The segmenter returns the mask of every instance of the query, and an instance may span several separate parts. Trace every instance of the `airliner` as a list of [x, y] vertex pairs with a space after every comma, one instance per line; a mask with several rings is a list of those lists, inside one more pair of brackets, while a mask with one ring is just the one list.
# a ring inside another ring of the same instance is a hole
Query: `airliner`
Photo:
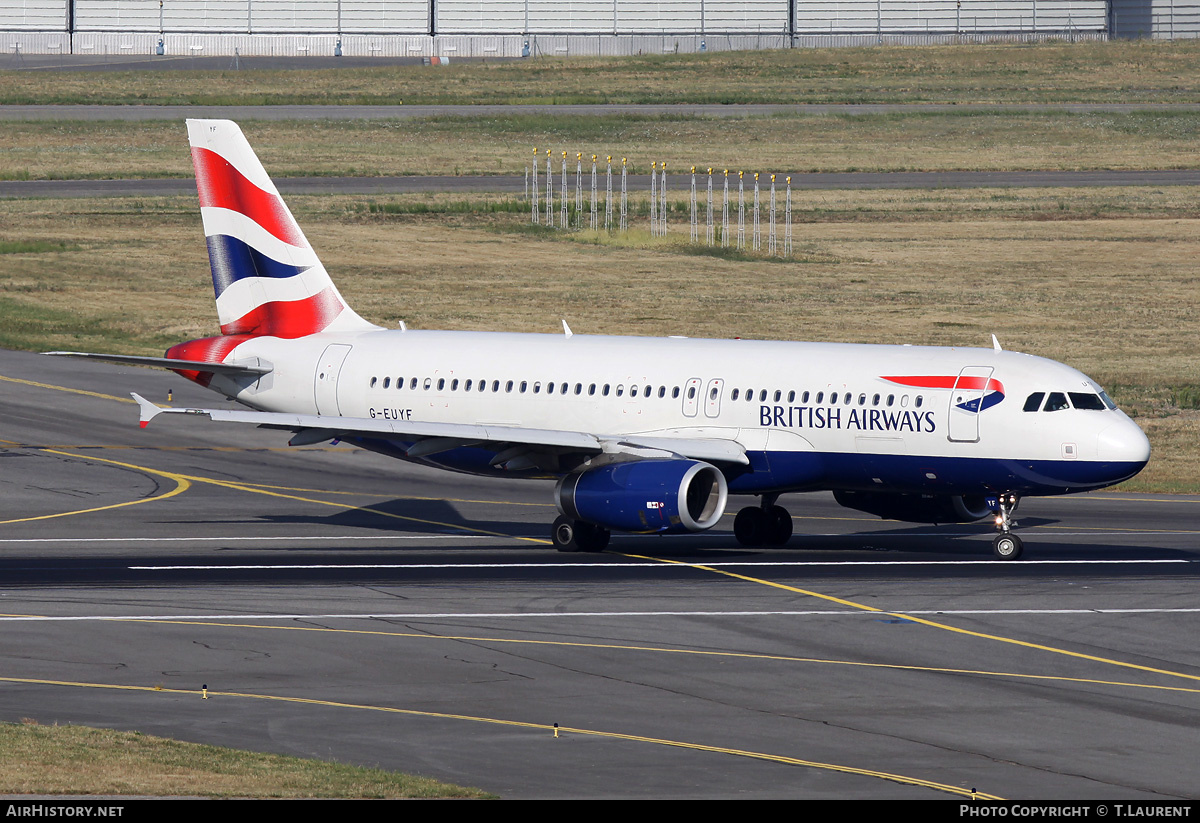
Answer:
[[229, 120], [187, 120], [221, 334], [174, 345], [160, 358], [63, 352], [53, 354], [165, 367], [242, 405], [240, 409], [162, 408], [135, 394], [142, 427], [161, 414], [186, 414], [292, 432], [290, 445], [338, 441], [414, 463], [478, 475], [557, 479], [551, 541], [559, 551], [603, 551], [613, 531], [656, 534], [702, 532], [720, 523], [732, 494], [753, 498], [734, 518], [734, 536], [742, 546], [782, 546], [792, 536], [792, 515], [777, 503], [783, 493], [826, 490], [844, 507], [891, 519], [927, 524], [995, 520], [994, 557], [1012, 561], [1024, 552], [1013, 515], [1021, 498], [1082, 492], [1116, 484], [1137, 474], [1149, 460], [1149, 439], [1095, 382], [1069, 365], [1000, 348], [971, 348], [584, 335], [571, 333], [533, 334], [385, 329], [364, 320], [342, 297], [238, 126]]

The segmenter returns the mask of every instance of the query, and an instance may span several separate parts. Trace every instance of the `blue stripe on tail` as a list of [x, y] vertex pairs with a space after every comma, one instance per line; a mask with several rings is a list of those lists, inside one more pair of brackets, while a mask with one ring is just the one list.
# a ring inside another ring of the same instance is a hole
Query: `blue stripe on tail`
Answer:
[[287, 278], [295, 276], [307, 270], [309, 266], [298, 267], [278, 261], [251, 247], [243, 241], [227, 235], [214, 235], [206, 238], [208, 246], [215, 295], [219, 297], [234, 281], [249, 277]]

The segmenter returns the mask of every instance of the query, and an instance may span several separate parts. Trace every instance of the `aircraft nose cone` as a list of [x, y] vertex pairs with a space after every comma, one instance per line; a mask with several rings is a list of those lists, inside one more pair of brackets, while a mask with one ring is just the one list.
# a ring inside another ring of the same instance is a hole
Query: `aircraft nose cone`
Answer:
[[1115, 462], [1138, 464], [1138, 470], [1148, 462], [1150, 454], [1150, 443], [1143, 431], [1131, 420], [1126, 419], [1106, 427], [1097, 435], [1097, 457], [1101, 460]]

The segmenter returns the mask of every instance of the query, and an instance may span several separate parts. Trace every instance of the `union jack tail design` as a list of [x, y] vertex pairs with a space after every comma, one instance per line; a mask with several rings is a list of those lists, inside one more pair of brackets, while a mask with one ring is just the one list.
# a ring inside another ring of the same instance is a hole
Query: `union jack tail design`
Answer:
[[187, 120], [187, 124], [221, 330], [224, 336], [244, 339], [248, 336], [301, 337], [326, 331], [342, 332], [377, 329], [347, 306], [238, 126], [227, 120]]

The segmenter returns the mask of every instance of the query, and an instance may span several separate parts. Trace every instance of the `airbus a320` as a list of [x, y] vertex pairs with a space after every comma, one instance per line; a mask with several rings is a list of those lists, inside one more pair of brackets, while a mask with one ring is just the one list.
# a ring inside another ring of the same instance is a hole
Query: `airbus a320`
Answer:
[[783, 493], [828, 490], [842, 506], [901, 521], [945, 523], [995, 519], [994, 556], [1009, 561], [1023, 554], [1012, 516], [1022, 497], [1098, 490], [1136, 475], [1149, 460], [1149, 440], [1089, 377], [1062, 363], [999, 348], [964, 348], [582, 335], [532, 334], [384, 329], [360, 317], [342, 297], [237, 125], [224, 120], [188, 120], [188, 130], [222, 334], [175, 345], [162, 358], [56, 353], [164, 367], [243, 405], [246, 409], [161, 408], [136, 395], [142, 427], [159, 414], [189, 414], [292, 431], [293, 446], [336, 440], [410, 462], [479, 475], [557, 479], [552, 543], [561, 551], [601, 551], [613, 532], [682, 533], [710, 530], [723, 519], [731, 494], [759, 499], [736, 513], [733, 533], [744, 546], [779, 546], [792, 537], [792, 516], [776, 502]]

